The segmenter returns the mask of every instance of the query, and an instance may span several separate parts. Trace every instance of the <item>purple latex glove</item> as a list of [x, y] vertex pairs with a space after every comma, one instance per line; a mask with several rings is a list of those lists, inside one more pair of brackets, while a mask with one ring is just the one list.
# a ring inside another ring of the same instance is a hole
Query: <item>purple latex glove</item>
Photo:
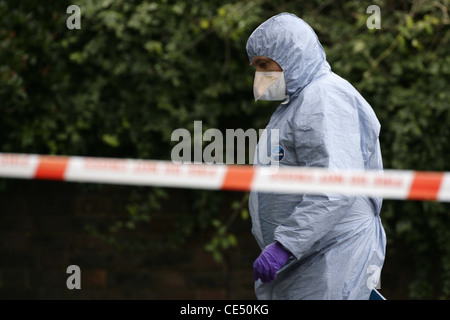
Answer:
[[281, 267], [285, 265], [291, 255], [291, 253], [282, 247], [281, 243], [275, 242], [266, 247], [260, 255], [255, 261], [253, 265], [254, 271], [254, 277], [255, 281], [260, 279], [265, 283], [275, 280], [278, 271]]

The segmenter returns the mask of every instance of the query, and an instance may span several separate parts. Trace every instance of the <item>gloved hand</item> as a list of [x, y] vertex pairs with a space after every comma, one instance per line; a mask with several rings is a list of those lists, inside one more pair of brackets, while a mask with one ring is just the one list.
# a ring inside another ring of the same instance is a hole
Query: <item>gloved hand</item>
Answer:
[[275, 280], [277, 272], [280, 268], [286, 264], [289, 258], [292, 254], [290, 252], [283, 248], [281, 244], [277, 242], [274, 242], [266, 247], [260, 255], [255, 261], [253, 265], [254, 271], [254, 277], [255, 281], [261, 279], [265, 283]]

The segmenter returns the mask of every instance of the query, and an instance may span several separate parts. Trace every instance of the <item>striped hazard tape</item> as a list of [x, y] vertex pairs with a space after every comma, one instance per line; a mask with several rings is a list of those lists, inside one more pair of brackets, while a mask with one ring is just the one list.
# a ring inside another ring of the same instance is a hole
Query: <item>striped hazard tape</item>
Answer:
[[0, 153], [0, 177], [30, 179], [46, 179], [79, 182], [104, 183], [202, 189], [248, 191], [299, 193], [321, 193], [325, 192], [350, 195], [380, 196], [387, 199], [436, 200], [434, 201], [450, 202], [450, 172], [426, 172], [393, 170], [377, 171], [357, 171], [353, 170], [331, 171], [325, 168], [279, 167], [275, 166], [257, 167], [246, 165], [193, 164], [178, 165], [168, 161], [105, 158], [52, 156]]

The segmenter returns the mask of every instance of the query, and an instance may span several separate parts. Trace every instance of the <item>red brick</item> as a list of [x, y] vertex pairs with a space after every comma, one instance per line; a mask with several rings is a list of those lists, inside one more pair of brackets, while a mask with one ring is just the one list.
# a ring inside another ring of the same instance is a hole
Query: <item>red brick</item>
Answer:
[[86, 270], [81, 268], [81, 287], [83, 290], [83, 286], [106, 286], [107, 284], [107, 270], [101, 269], [88, 269]]

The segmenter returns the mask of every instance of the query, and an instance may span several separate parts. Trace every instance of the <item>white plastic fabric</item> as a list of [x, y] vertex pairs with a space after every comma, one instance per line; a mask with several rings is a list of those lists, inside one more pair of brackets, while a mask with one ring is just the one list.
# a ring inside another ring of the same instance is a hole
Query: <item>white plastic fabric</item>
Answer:
[[[368, 299], [378, 280], [385, 257], [386, 236], [380, 218], [382, 199], [359, 196], [354, 197], [328, 194], [309, 195], [305, 194], [261, 193], [251, 192], [249, 206], [252, 219], [252, 231], [261, 249], [276, 240], [294, 254], [287, 265], [280, 270], [276, 280], [270, 283], [255, 282], [255, 291], [258, 299]], [[292, 14], [284, 13], [271, 18], [259, 26], [249, 37], [246, 48], [250, 61], [255, 56], [269, 57], [278, 63], [284, 71], [289, 102], [279, 106], [272, 116], [266, 130], [279, 129], [280, 147], [284, 155], [278, 165], [286, 166], [325, 167], [331, 171], [342, 169], [363, 169], [382, 170], [382, 161], [379, 143], [380, 124], [372, 108], [351, 84], [332, 72], [324, 51], [315, 33], [303, 20]], [[267, 148], [263, 153], [272, 150], [270, 135], [264, 143], [259, 142], [258, 147]]]

